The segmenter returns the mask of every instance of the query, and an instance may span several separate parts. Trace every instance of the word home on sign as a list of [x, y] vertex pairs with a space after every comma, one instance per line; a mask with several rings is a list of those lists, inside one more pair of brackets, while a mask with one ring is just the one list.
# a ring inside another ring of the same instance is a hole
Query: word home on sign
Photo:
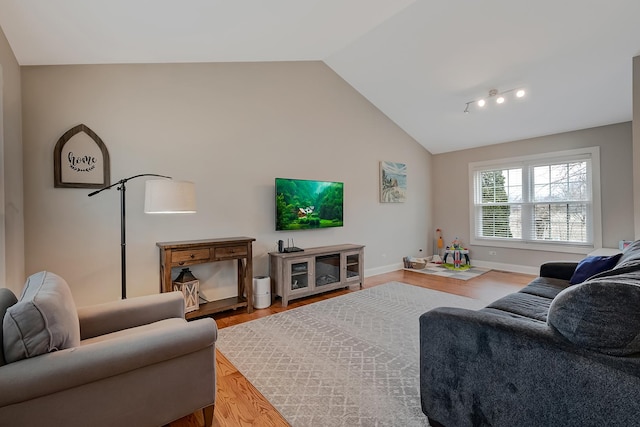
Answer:
[[68, 155], [69, 167], [74, 170], [80, 172], [87, 172], [95, 169], [97, 161], [95, 157], [89, 155], [79, 156], [75, 156], [73, 152], [69, 152]]

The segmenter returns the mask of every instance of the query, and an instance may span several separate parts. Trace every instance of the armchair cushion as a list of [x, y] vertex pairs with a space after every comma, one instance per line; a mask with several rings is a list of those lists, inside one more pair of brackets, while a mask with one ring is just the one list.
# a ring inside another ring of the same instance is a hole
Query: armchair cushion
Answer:
[[50, 352], [80, 346], [80, 331], [76, 307], [69, 288], [64, 279], [50, 272], [43, 271], [32, 275], [28, 278], [21, 296], [17, 303], [7, 309], [3, 321], [3, 347], [5, 359], [9, 363]]
[[80, 325], [81, 340], [84, 340], [122, 330], [156, 322], [166, 319], [175, 318], [184, 319], [184, 298], [181, 292], [171, 292], [137, 297], [78, 308], [78, 317]]

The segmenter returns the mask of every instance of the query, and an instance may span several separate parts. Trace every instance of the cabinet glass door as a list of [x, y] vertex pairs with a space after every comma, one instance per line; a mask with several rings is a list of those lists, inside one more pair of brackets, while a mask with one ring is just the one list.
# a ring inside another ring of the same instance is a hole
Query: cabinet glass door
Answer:
[[324, 286], [340, 282], [340, 253], [325, 255], [316, 257], [315, 268], [315, 283], [316, 287]]
[[306, 261], [292, 262], [290, 265], [290, 279], [291, 291], [303, 289], [308, 289], [309, 285], [309, 270], [310, 262], [305, 260]]
[[360, 280], [360, 255], [358, 251], [353, 253], [346, 253], [345, 256], [346, 281], [356, 280]]

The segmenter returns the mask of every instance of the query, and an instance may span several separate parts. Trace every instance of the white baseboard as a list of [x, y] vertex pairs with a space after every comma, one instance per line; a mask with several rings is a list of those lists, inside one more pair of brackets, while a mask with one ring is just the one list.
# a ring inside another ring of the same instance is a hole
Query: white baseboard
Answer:
[[[483, 261], [473, 261], [473, 266], [518, 273], [534, 275], [535, 276], [539, 275], [539, 271], [540, 267], [527, 266]], [[368, 277], [404, 269], [404, 266], [402, 262], [399, 263], [383, 266], [365, 270], [365, 278]]]
[[365, 270], [364, 274], [366, 279], [368, 277], [386, 273], [403, 269], [404, 267], [403, 263], [399, 261], [399, 263], [383, 266]]
[[473, 261], [472, 264], [474, 266], [492, 269], [525, 274], [535, 275], [535, 276], [539, 275], [540, 267], [527, 266], [502, 263], [491, 262], [483, 261]]

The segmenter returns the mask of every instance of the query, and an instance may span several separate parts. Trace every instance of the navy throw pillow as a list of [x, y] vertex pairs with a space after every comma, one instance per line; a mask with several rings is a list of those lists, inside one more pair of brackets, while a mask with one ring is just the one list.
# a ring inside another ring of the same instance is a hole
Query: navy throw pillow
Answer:
[[622, 254], [617, 254], [612, 256], [591, 256], [584, 259], [579, 263], [570, 280], [570, 284], [575, 285], [583, 282], [590, 277], [601, 272], [612, 269], [616, 265]]

